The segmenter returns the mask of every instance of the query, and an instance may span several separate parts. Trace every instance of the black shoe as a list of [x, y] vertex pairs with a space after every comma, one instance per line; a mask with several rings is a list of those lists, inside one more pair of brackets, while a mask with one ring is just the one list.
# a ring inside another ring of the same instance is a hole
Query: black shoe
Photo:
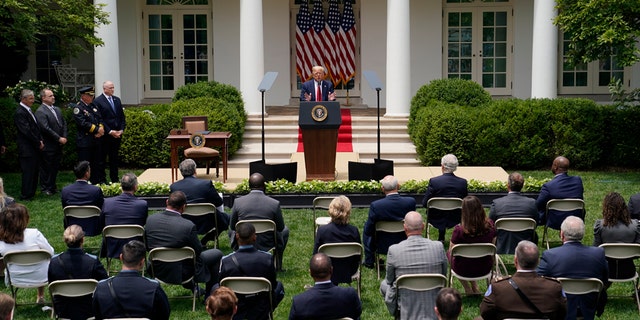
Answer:
[[373, 263], [369, 263], [363, 262], [363, 264], [362, 265], [367, 268], [369, 269], [373, 269], [374, 268], [374, 264]]

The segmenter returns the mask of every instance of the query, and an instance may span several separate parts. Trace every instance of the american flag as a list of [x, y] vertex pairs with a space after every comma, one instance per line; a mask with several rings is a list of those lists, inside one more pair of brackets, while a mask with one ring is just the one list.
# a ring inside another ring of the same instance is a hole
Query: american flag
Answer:
[[313, 57], [313, 65], [324, 65], [324, 60], [325, 56], [324, 53], [325, 45], [323, 39], [322, 33], [325, 28], [325, 20], [323, 8], [322, 4], [322, 0], [314, 0], [313, 10], [312, 15], [312, 25], [313, 41], [310, 45]]
[[327, 67], [329, 75], [335, 87], [342, 82], [342, 72], [339, 66], [339, 48], [337, 39], [341, 24], [340, 19], [340, 13], [337, 0], [330, 0], [327, 22], [324, 31], [322, 33], [325, 45], [324, 47], [325, 51], [325, 66]]
[[343, 74], [342, 78], [345, 85], [355, 76], [355, 69], [356, 31], [355, 20], [351, 0], [345, 0], [341, 27], [338, 38], [340, 51], [338, 55], [340, 59], [340, 67]]
[[300, 6], [299, 11], [296, 17], [296, 71], [302, 82], [303, 82], [311, 78], [312, 74], [313, 60], [313, 56], [310, 48], [313, 42], [313, 35], [311, 31], [311, 16], [309, 10], [307, 1], [305, 0]]

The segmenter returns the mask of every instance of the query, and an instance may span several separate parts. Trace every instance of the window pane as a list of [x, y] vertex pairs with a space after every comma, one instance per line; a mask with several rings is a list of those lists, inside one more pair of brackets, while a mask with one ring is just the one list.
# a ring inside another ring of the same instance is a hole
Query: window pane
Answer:
[[451, 42], [448, 46], [448, 57], [459, 57], [460, 55], [459, 44], [455, 43], [451, 44]]
[[205, 30], [197, 30], [196, 33], [196, 40], [198, 44], [207, 44], [207, 31]]
[[192, 29], [195, 27], [195, 23], [194, 19], [195, 19], [193, 15], [183, 15], [183, 27], [187, 29]]
[[198, 14], [200, 15], [196, 15], [196, 28], [202, 29], [206, 29], [207, 27], [207, 22], [206, 15], [204, 15]]
[[494, 60], [495, 62], [495, 71], [498, 72], [502, 72], [506, 73], [506, 63], [507, 59], [505, 58], [499, 58]]
[[461, 26], [460, 25], [460, 14], [456, 12], [453, 12], [448, 14], [448, 26], [453, 27]]
[[161, 50], [160, 46], [150, 46], [149, 49], [149, 55], [150, 59], [160, 59], [161, 57]]
[[195, 32], [192, 30], [185, 30], [183, 31], [184, 39], [184, 43], [187, 44], [195, 44]]

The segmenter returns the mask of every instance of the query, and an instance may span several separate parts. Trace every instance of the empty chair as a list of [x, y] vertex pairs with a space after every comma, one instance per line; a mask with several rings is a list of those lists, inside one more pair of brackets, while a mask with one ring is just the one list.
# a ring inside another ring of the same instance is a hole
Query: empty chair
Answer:
[[266, 279], [262, 277], [226, 277], [220, 281], [220, 285], [227, 287], [231, 289], [237, 294], [247, 295], [264, 294], [266, 299], [269, 299], [270, 305], [270, 310], [268, 314], [268, 319], [274, 320], [273, 315], [272, 294], [271, 283]]
[[460, 221], [460, 210], [462, 207], [462, 198], [440, 197], [435, 197], [427, 200], [427, 212], [426, 210], [427, 218], [427, 226], [425, 236], [427, 238], [429, 238], [430, 232], [430, 226], [433, 226], [430, 221], [434, 218], [432, 213], [430, 216], [430, 211], [438, 214], [439, 216], [437, 219], [447, 219], [442, 217], [443, 214], [456, 216], [453, 218], [449, 218], [452, 220]]
[[211, 163], [215, 163], [216, 171], [216, 177], [219, 177], [219, 170], [220, 152], [217, 150], [206, 146], [206, 138], [203, 133], [208, 132], [208, 120], [206, 116], [184, 116], [182, 119], [183, 128], [186, 129], [191, 136], [190, 141], [191, 148], [186, 148], [184, 151], [184, 157], [196, 160], [202, 160], [206, 162], [206, 174], [209, 175]]
[[[363, 253], [363, 246], [359, 243], [351, 242], [349, 243], [329, 243], [321, 245], [317, 252], [324, 253], [331, 258], [333, 267], [332, 281], [334, 284], [343, 283], [342, 279], [336, 279], [336, 282], [333, 278], [337, 273], [349, 275], [348, 281], [343, 281], [350, 284], [353, 280], [357, 280], [357, 290], [359, 297], [361, 293], [361, 261]], [[336, 262], [354, 257], [354, 259], [345, 260], [352, 264], [341, 264]]]
[[381, 254], [386, 255], [390, 246], [399, 242], [407, 238], [404, 229], [404, 221], [378, 221], [375, 226], [374, 242], [376, 243], [375, 260], [375, 267], [377, 270], [377, 276], [380, 280], [380, 260], [378, 255]]
[[[584, 220], [585, 214], [585, 205], [584, 200], [580, 199], [552, 199], [547, 202], [545, 212], [545, 217], [546, 223], [544, 227], [543, 239], [542, 240], [546, 245], [549, 250], [548, 228], [552, 221], [558, 221], [562, 222], [567, 216], [571, 215], [575, 215]], [[550, 219], [550, 214], [554, 214], [555, 211], [557, 216], [555, 219]]]
[[102, 234], [102, 244], [100, 256], [102, 257], [106, 257], [107, 262], [106, 269], [109, 274], [111, 273], [111, 260], [114, 258], [118, 259], [122, 250], [122, 246], [130, 240], [138, 240], [144, 242], [144, 228], [139, 225], [112, 225], [104, 227]]
[[495, 227], [497, 231], [497, 254], [513, 254], [519, 241], [524, 240], [528, 240], [536, 243], [534, 234], [537, 223], [533, 218], [519, 218], [515, 217], [513, 218], [500, 218], [495, 221]]
[[100, 219], [101, 209], [95, 206], [87, 205], [70, 205], [63, 208], [64, 218], [64, 225], [67, 226], [74, 224], [81, 226], [86, 236], [94, 236], [101, 235], [102, 231], [102, 224]]
[[210, 203], [188, 203], [184, 211], [180, 216], [193, 222], [197, 228], [198, 235], [203, 235], [206, 239], [214, 238], [214, 247], [217, 248], [218, 244], [218, 236], [217, 238], [218, 228], [217, 214], [216, 207]]
[[[184, 285], [194, 281], [194, 274], [193, 272], [189, 278], [183, 280], [183, 273], [182, 266], [184, 261], [191, 261], [193, 264], [193, 271], [196, 267], [196, 260], [195, 251], [191, 248], [187, 247], [179, 248], [158, 247], [151, 250], [148, 255], [148, 261], [151, 263], [149, 268], [151, 277], [164, 284], [171, 285]], [[176, 269], [173, 272], [162, 275], [156, 272], [157, 263], [164, 263], [171, 264], [171, 267]], [[192, 311], [195, 311], [195, 305], [197, 293], [197, 290], [193, 290], [191, 294], [185, 297], [192, 299]]]
[[[67, 280], [59, 280], [51, 282], [48, 287], [51, 298], [53, 302], [53, 306], [51, 314], [54, 318], [54, 314], [58, 318], [71, 318], [71, 316], [67, 314], [61, 314], [57, 302], [61, 298], [66, 298], [73, 303], [75, 308], [81, 307], [78, 304], [87, 304], [82, 306], [83, 309], [91, 310], [92, 295], [97, 285], [98, 281], [93, 279], [71, 279]], [[87, 316], [88, 318], [92, 316]]]
[[91, 80], [92, 76], [84, 77], [85, 75], [78, 72], [77, 68], [74, 67], [70, 64], [55, 64], [54, 68], [60, 84], [64, 89], [70, 89], [73, 94], [72, 97], [76, 97], [78, 89], [87, 86], [93, 86], [94, 84], [88, 82], [94, 82], [87, 80]]
[[238, 225], [245, 223], [252, 223], [256, 231], [256, 235], [257, 235], [259, 239], [262, 235], [266, 239], [272, 238], [274, 240], [268, 244], [268, 247], [260, 248], [258, 247], [258, 243], [262, 243], [258, 240], [256, 243], [256, 247], [261, 250], [266, 251], [270, 251], [274, 256], [275, 261], [276, 265], [276, 270], [279, 270], [282, 266], [277, 265], [279, 260], [278, 258], [277, 241], [277, 237], [276, 224], [272, 220], [264, 219], [249, 219], [247, 220], [241, 220], [236, 223], [236, 230]]
[[[395, 316], [396, 319], [411, 319], [409, 312], [410, 308], [412, 312], [417, 312], [423, 314], [429, 314], [435, 305], [435, 295], [426, 292], [447, 286], [447, 278], [441, 274], [424, 273], [422, 274], [407, 274], [399, 276], [396, 280], [396, 285], [398, 292], [398, 310]], [[421, 312], [415, 308], [423, 308]]]

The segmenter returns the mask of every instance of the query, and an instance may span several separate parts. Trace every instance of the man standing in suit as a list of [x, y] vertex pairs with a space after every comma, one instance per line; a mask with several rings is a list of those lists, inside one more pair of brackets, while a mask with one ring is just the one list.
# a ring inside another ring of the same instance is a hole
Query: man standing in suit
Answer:
[[335, 100], [336, 96], [334, 90], [333, 83], [329, 81], [324, 80], [326, 76], [325, 72], [324, 67], [320, 66], [314, 66], [312, 69], [312, 73], [313, 79], [307, 81], [302, 84], [301, 88], [300, 101], [331, 101]]
[[120, 257], [122, 264], [122, 270], [115, 276], [99, 282], [93, 295], [93, 309], [96, 319], [135, 317], [161, 320], [170, 318], [171, 311], [167, 296], [158, 282], [141, 276], [140, 272], [144, 267], [146, 251], [144, 243], [134, 240], [127, 243], [123, 248]]
[[[507, 184], [508, 194], [509, 195], [493, 200], [488, 217], [494, 221], [494, 222], [501, 218], [512, 218], [516, 217], [523, 218], [529, 218], [538, 221], [538, 213], [534, 199], [522, 195], [520, 191], [522, 190], [524, 183], [524, 178], [519, 172], [514, 172], [509, 175]], [[498, 230], [496, 247], [499, 254], [513, 254], [516, 246], [521, 240], [529, 240], [537, 243], [537, 238], [534, 230], [529, 230], [517, 232], [510, 232], [503, 230]]]
[[[186, 206], [186, 195], [181, 191], [176, 191], [169, 194], [165, 211], [154, 214], [148, 217], [145, 227], [145, 233], [148, 250], [160, 247], [178, 248], [189, 247], [195, 251], [196, 257], [196, 266], [194, 270], [192, 261], [185, 261], [179, 273], [175, 265], [162, 263], [154, 264], [155, 276], [161, 279], [171, 278], [175, 279], [174, 275], [182, 275], [180, 280], [187, 279], [195, 274], [195, 282], [206, 282], [206, 293], [210, 292], [214, 284], [218, 283], [218, 274], [220, 262], [223, 255], [221, 251], [217, 249], [204, 250], [197, 236], [196, 226], [190, 221], [180, 216]], [[199, 295], [201, 289], [195, 284], [185, 284], [186, 289], [198, 290]]]
[[[132, 173], [125, 173], [120, 181], [122, 192], [119, 196], [106, 198], [102, 207], [101, 218], [103, 226], [116, 225], [136, 225], [145, 226], [148, 215], [148, 205], [146, 201], [136, 197], [135, 194], [138, 188], [138, 183], [136, 175]], [[107, 248], [103, 242], [103, 249], [106, 249], [106, 257], [117, 257], [123, 245], [131, 239], [109, 239]]]
[[[604, 284], [608, 279], [608, 265], [603, 248], [598, 247], [584, 246], [581, 242], [583, 238], [585, 230], [584, 222], [580, 218], [573, 216], [569, 216], [561, 224], [560, 235], [564, 245], [543, 252], [537, 271], [540, 275], [552, 277], [585, 278], [599, 278]], [[579, 295], [567, 294], [567, 319], [575, 319], [581, 313], [585, 320], [589, 320], [594, 319], [598, 297], [598, 293], [589, 293], [591, 294]], [[606, 289], [601, 292], [600, 301], [606, 301]], [[603, 304], [600, 310], [604, 310]]]
[[583, 184], [580, 176], [569, 176], [568, 173], [570, 163], [568, 159], [562, 156], [559, 156], [554, 159], [551, 169], [552, 173], [555, 175], [553, 179], [543, 185], [536, 201], [536, 205], [539, 213], [539, 220], [540, 224], [546, 224], [551, 228], [558, 230], [561, 224], [567, 216], [578, 216], [582, 217], [582, 211], [580, 210], [563, 212], [549, 211], [549, 217], [545, 216], [547, 202], [552, 199], [563, 199], [570, 198], [583, 199]]
[[[89, 184], [88, 181], [91, 175], [91, 168], [88, 161], [80, 161], [74, 168], [74, 173], [77, 179], [75, 183], [69, 185], [63, 188], [61, 194], [61, 200], [63, 208], [70, 205], [89, 205], [103, 208], [104, 200], [102, 189], [97, 186]], [[65, 228], [72, 224], [76, 224], [80, 225], [87, 235], [90, 236], [101, 234], [103, 226], [99, 218], [94, 221], [88, 222], [87, 219], [80, 219], [69, 217], [65, 222], [64, 226]]]
[[378, 221], [401, 221], [408, 212], [416, 210], [416, 204], [415, 199], [408, 197], [403, 197], [398, 194], [399, 184], [396, 177], [389, 175], [381, 179], [381, 186], [382, 190], [385, 194], [384, 198], [372, 202], [369, 209], [368, 218], [364, 225], [363, 236], [363, 241], [365, 253], [365, 258], [364, 265], [369, 268], [373, 268], [374, 262], [375, 252], [386, 253], [390, 245], [395, 244], [407, 238], [405, 235], [398, 235], [394, 234], [384, 237], [380, 243], [374, 244], [375, 226]]
[[57, 191], [56, 180], [62, 157], [62, 148], [67, 142], [67, 124], [59, 108], [54, 106], [55, 101], [55, 97], [53, 93], [50, 89], [43, 89], [40, 94], [42, 103], [35, 113], [44, 143], [43, 158], [40, 167], [40, 183], [42, 192], [47, 195], [54, 195]]
[[438, 289], [421, 292], [415, 291], [401, 291], [402, 298], [398, 304], [398, 289], [396, 285], [397, 278], [406, 274], [429, 273], [447, 274], [447, 260], [442, 242], [429, 240], [423, 237], [424, 223], [421, 215], [414, 210], [406, 214], [404, 221], [404, 229], [408, 239], [390, 247], [387, 256], [386, 278], [380, 283], [380, 290], [390, 313], [395, 316], [399, 311], [401, 319], [432, 319], [436, 318], [434, 307]]
[[[566, 298], [561, 285], [556, 279], [540, 276], [535, 272], [539, 259], [539, 252], [536, 244], [526, 240], [518, 242], [515, 252], [514, 262], [517, 271], [513, 276], [500, 279], [490, 285], [479, 308], [483, 320], [514, 318], [530, 318], [535, 317], [553, 319], [564, 319], [567, 311], [566, 304]], [[538, 310], [534, 310], [531, 306], [520, 297], [516, 290], [520, 290]]]
[[22, 180], [20, 200], [31, 200], [35, 195], [38, 182], [38, 170], [42, 155], [42, 150], [44, 149], [44, 145], [40, 130], [35, 116], [31, 109], [31, 107], [35, 101], [35, 97], [33, 91], [24, 88], [21, 93], [21, 101], [15, 113], [14, 121], [17, 132], [16, 136], [18, 149], [19, 161], [22, 173]]
[[103, 121], [100, 113], [97, 107], [93, 104], [94, 88], [89, 86], [79, 89], [80, 96], [80, 100], [74, 108], [73, 113], [77, 128], [77, 140], [76, 140], [78, 156], [78, 161], [89, 161], [96, 173], [90, 181], [94, 184], [106, 183], [104, 176], [104, 163], [100, 156], [101, 152], [100, 138], [105, 134]]
[[289, 320], [315, 319], [337, 319], [347, 317], [353, 319], [359, 319], [362, 311], [362, 305], [357, 293], [354, 288], [336, 286], [331, 281], [333, 268], [332, 267], [331, 259], [324, 253], [316, 253], [311, 259], [309, 265], [309, 272], [315, 283], [313, 287], [298, 295], [293, 298], [292, 304], [289, 316]]
[[[255, 173], [250, 176], [249, 181], [250, 193], [235, 200], [233, 204], [229, 235], [232, 243], [234, 242], [235, 234], [235, 226], [238, 221], [252, 219], [267, 219], [275, 222], [277, 234], [277, 246], [276, 250], [278, 259], [277, 264], [278, 269], [282, 269], [282, 265], [283, 253], [286, 247], [289, 236], [289, 230], [285, 225], [279, 201], [265, 195], [265, 178], [259, 173]], [[257, 240], [256, 247], [260, 250], [269, 250], [274, 242], [272, 233], [266, 233], [261, 235]]]
[[[462, 199], [468, 195], [467, 186], [467, 180], [459, 177], [455, 176], [454, 172], [458, 166], [458, 160], [456, 156], [452, 154], [446, 154], [441, 160], [442, 175], [430, 179], [422, 204], [426, 209], [429, 199], [436, 197], [449, 197]], [[445, 241], [446, 228], [451, 228], [460, 223], [461, 219], [461, 210], [443, 211], [432, 209], [428, 211], [427, 221], [439, 230], [438, 241]]]
[[242, 319], [268, 319], [271, 306], [275, 309], [283, 298], [285, 293], [282, 283], [276, 280], [276, 273], [273, 256], [267, 252], [261, 251], [255, 248], [255, 243], [257, 238], [255, 227], [250, 223], [239, 225], [236, 231], [236, 237], [239, 247], [237, 251], [222, 258], [220, 266], [220, 281], [227, 277], [262, 277], [266, 279], [271, 283], [272, 293], [272, 304], [262, 295], [248, 295], [238, 294], [238, 309], [235, 317]]
[[[95, 98], [94, 103], [98, 108], [103, 120], [105, 136], [101, 139], [102, 162], [106, 164], [108, 157], [109, 167], [109, 173], [110, 181], [114, 183], [118, 182], [119, 150], [122, 139], [122, 135], [126, 125], [125, 115], [120, 98], [114, 95], [114, 85], [112, 81], [105, 81], [103, 84], [103, 93], [99, 96]], [[104, 171], [99, 173], [99, 176], [106, 178]]]
[[[183, 179], [176, 182], [170, 185], [170, 192], [179, 191], [184, 192], [187, 197], [187, 203], [211, 203], [216, 207], [223, 206], [223, 200], [210, 179], [201, 180], [196, 177], [196, 162], [192, 159], [186, 159], [180, 163], [179, 168], [182, 175]], [[197, 225], [199, 234], [207, 234], [200, 241], [204, 247], [209, 240], [214, 240], [223, 231], [228, 229], [230, 219], [229, 215], [216, 209], [216, 217], [209, 215], [204, 223]], [[207, 232], [215, 227], [217, 232], [209, 234]]]

